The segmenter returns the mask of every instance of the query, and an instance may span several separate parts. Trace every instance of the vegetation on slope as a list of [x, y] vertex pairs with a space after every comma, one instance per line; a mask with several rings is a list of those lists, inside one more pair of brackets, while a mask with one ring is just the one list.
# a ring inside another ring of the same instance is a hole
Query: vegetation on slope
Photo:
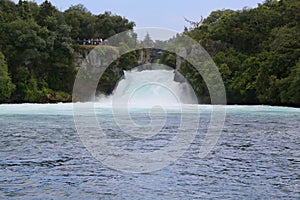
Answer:
[[[203, 20], [201, 26], [192, 26], [189, 30], [185, 28], [185, 34], [200, 42], [205, 49], [209, 52], [219, 69], [223, 78], [227, 92], [228, 103], [233, 104], [262, 104], [281, 105], [300, 106], [300, 1], [296, 0], [268, 0], [253, 9], [244, 9], [240, 11], [224, 10], [220, 10], [212, 12], [209, 17]], [[197, 74], [191, 70], [183, 72], [189, 77], [192, 84], [201, 94], [208, 96], [201, 79]]]
[[[300, 106], [300, 0], [267, 0], [256, 8], [237, 11], [229, 10], [220, 10], [212, 12], [206, 19], [196, 23], [191, 22], [191, 28], [185, 28], [184, 33], [199, 42], [210, 54], [220, 71], [225, 84], [229, 104], [262, 104]], [[132, 29], [135, 24], [122, 17], [107, 12], [97, 15], [92, 14], [82, 5], [73, 6], [62, 13], [47, 0], [39, 6], [34, 2], [20, 0], [18, 5], [8, 0], [0, 0], [0, 102], [47, 102], [70, 101], [74, 81], [77, 70], [76, 68], [75, 53], [92, 47], [86, 46], [82, 48], [75, 43], [77, 39], [101, 38], [105, 39], [117, 33]], [[107, 69], [99, 83], [100, 90], [107, 94], [111, 93], [120, 75], [115, 73], [137, 65], [137, 52], [133, 52], [123, 56], [113, 64], [118, 70]], [[202, 103], [210, 103], [209, 94], [202, 78], [187, 62], [183, 62], [180, 71], [190, 82]], [[176, 63], [176, 55], [164, 53], [160, 63], [175, 67]]]

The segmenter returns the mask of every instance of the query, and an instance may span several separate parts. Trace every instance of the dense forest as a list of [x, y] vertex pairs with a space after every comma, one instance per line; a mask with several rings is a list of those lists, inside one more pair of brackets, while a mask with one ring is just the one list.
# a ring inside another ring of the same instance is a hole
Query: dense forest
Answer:
[[[242, 11], [222, 10], [214, 11], [205, 19], [200, 22], [190, 22], [192, 28], [185, 28], [185, 34], [200, 42], [203, 47], [209, 52], [220, 71], [226, 88], [227, 96], [227, 100], [229, 104], [262, 104], [277, 105], [300, 106], [300, 0], [267, 0], [253, 9], [244, 8]], [[190, 68], [187, 67], [182, 69], [183, 73], [189, 80], [198, 94], [205, 102], [209, 102], [209, 96], [201, 77]], [[165, 56], [163, 62], [171, 63], [172, 57]]]
[[8, 0], [0, 0], [0, 102], [64, 102], [71, 101], [71, 95], [76, 73], [76, 66], [75, 53], [78, 48], [77, 39], [83, 40], [84, 39], [99, 38], [104, 39], [121, 32], [131, 29], [135, 26], [134, 22], [130, 22], [126, 18], [107, 12], [103, 14], [95, 15], [91, 13], [81, 4], [73, 6], [63, 12], [60, 11], [48, 1], [46, 1], [39, 5], [34, 2], [21, 0], [16, 4]]
[[[201, 44], [209, 53], [220, 70], [226, 88], [228, 104], [262, 104], [277, 105], [300, 106], [300, 0], [266, 0], [255, 8], [245, 8], [239, 11], [227, 10], [220, 10], [212, 12], [208, 17], [198, 22], [189, 21], [190, 25], [183, 33], [189, 36]], [[95, 15], [91, 13], [82, 5], [73, 6], [63, 12], [60, 11], [47, 0], [39, 6], [34, 2], [20, 0], [18, 5], [8, 0], [0, 0], [0, 102], [56, 102], [61, 101], [66, 102], [71, 100], [72, 89], [77, 69], [76, 67], [75, 54], [78, 49], [77, 39], [107, 38], [117, 33], [134, 28], [135, 24], [123, 17], [106, 12], [103, 14]], [[209, 95], [202, 77], [186, 61], [179, 70], [188, 79], [202, 103], [209, 103]], [[126, 70], [129, 64], [137, 62], [137, 55], [133, 54], [120, 58], [119, 67]], [[176, 56], [165, 52], [160, 60], [161, 64], [166, 64], [175, 68]], [[103, 86], [109, 88], [109, 93], [118, 79], [111, 73], [106, 76], [107, 82]]]

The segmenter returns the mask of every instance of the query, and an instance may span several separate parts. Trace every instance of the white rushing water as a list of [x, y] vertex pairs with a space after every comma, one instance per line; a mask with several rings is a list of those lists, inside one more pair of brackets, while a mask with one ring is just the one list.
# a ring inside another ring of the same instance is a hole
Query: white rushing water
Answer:
[[162, 106], [171, 106], [181, 104], [197, 104], [197, 98], [192, 88], [186, 80], [179, 82], [174, 81], [175, 76], [175, 72], [170, 70], [148, 70], [140, 71], [134, 70], [132, 71], [124, 71], [124, 78], [119, 82], [112, 95], [108, 97], [104, 97], [102, 96], [98, 98], [98, 101], [104, 105], [128, 105], [131, 107], [149, 107], [157, 105]]

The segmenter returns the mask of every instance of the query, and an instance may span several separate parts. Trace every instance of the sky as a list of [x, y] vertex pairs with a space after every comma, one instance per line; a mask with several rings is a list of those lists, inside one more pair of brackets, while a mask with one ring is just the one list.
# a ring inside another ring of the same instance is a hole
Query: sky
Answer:
[[[84, 0], [86, 1], [78, 0], [48, 0], [61, 11], [64, 11], [72, 5], [82, 4], [90, 11], [94, 14], [100, 14], [106, 11], [110, 11], [114, 14], [122, 16], [136, 23], [136, 28], [151, 27], [156, 27], [174, 30], [175, 31], [182, 32], [185, 26], [189, 25], [184, 18], [194, 21], [200, 21], [201, 16], [206, 17], [213, 11], [221, 9], [227, 9], [240, 10], [246, 7], [252, 8], [257, 7], [257, 3], [261, 3], [265, 0], [179, 0], [153, 0], [149, 1], [143, 0]], [[40, 4], [45, 0], [32, 0]], [[17, 3], [19, 0], [12, 0]]]

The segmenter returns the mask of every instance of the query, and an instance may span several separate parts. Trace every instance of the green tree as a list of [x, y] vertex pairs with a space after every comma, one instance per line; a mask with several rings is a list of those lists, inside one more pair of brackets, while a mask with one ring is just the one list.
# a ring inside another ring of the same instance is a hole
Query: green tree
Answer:
[[60, 25], [56, 31], [51, 33], [51, 38], [54, 40], [47, 44], [49, 48], [49, 53], [48, 51], [49, 58], [46, 59], [46, 67], [45, 71], [47, 72], [47, 81], [49, 88], [54, 90], [67, 92], [71, 92], [75, 78], [76, 71], [75, 66], [74, 51], [72, 47], [72, 40], [70, 36], [71, 28], [67, 25]]
[[300, 61], [298, 61], [298, 62], [291, 70], [291, 72], [289, 76], [279, 81], [278, 82], [279, 87], [281, 92], [280, 93], [281, 102], [285, 104], [299, 105], [300, 99]]
[[59, 25], [61, 25], [66, 24], [64, 16], [61, 12], [58, 11], [56, 7], [52, 5], [49, 1], [46, 0], [46, 1], [41, 4], [40, 7], [38, 14], [36, 18], [37, 23], [41, 26], [43, 26], [47, 27], [48, 30], [55, 31]]
[[[185, 33], [200, 42], [210, 54], [219, 68], [226, 86], [228, 102], [232, 104], [240, 103], [245, 104], [259, 103], [277, 105], [293, 105], [300, 106], [299, 92], [298, 91], [300, 87], [298, 81], [299, 80], [298, 65], [300, 54], [299, 25], [300, 1], [294, 0], [267, 0], [254, 9], [245, 9], [238, 11], [232, 11], [228, 10], [212, 12], [210, 16], [203, 20], [201, 27], [192, 27], [189, 31], [186, 29]], [[201, 82], [201, 78], [194, 75], [192, 70], [187, 69], [184, 73], [191, 77], [191, 82]], [[200, 88], [197, 89], [198, 96], [206, 95], [200, 92], [205, 90], [204, 85], [200, 84]]]
[[118, 33], [124, 32], [125, 31], [132, 30], [135, 25], [135, 23], [133, 22], [131, 22], [127, 19], [123, 17], [116, 15], [112, 15], [112, 13], [110, 12], [106, 12], [103, 14], [97, 15], [97, 17], [95, 27], [95, 32], [94, 37], [100, 37], [105, 39], [110, 37]]
[[142, 40], [142, 45], [144, 45], [148, 47], [153, 47], [154, 45], [154, 44], [153, 40], [152, 40], [150, 35], [149, 34], [148, 32], [145, 36], [143, 42]]
[[32, 16], [30, 8], [29, 4], [30, 5], [28, 1], [24, 0], [19, 0], [17, 7], [19, 14], [20, 17], [24, 20], [29, 20]]
[[95, 30], [96, 16], [92, 15], [82, 4], [77, 4], [79, 5], [72, 6], [64, 12], [65, 19], [67, 24], [71, 26], [72, 29], [71, 36], [74, 39], [80, 38], [81, 39], [89, 39], [93, 38], [95, 34]]
[[0, 102], [5, 102], [9, 101], [12, 94], [15, 88], [15, 85], [13, 84], [12, 83], [10, 76], [9, 76], [7, 64], [5, 60], [4, 56], [1, 51], [0, 54]]
[[3, 45], [5, 50], [4, 52], [7, 59], [11, 74], [15, 74], [19, 66], [25, 66], [31, 70], [36, 70], [42, 72], [41, 68], [43, 59], [45, 55], [46, 42], [44, 37], [48, 31], [42, 28], [33, 20], [25, 21], [21, 19], [16, 19], [16, 20], [6, 24], [6, 35], [2, 39], [9, 42]]

